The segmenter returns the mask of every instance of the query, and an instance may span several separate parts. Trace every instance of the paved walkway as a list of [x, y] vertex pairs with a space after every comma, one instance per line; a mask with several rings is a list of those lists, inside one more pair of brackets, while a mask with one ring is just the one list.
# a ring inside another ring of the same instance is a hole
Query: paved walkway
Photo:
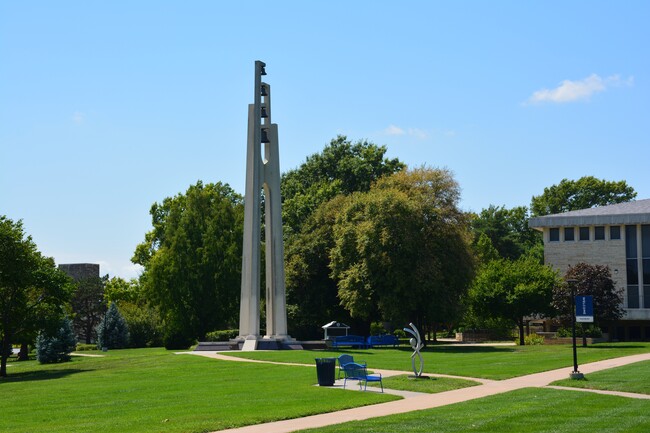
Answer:
[[[287, 433], [304, 429], [320, 427], [352, 421], [363, 420], [383, 416], [433, 408], [494, 395], [528, 387], [545, 387], [555, 381], [568, 378], [571, 367], [565, 368], [498, 381], [472, 378], [462, 378], [481, 382], [481, 385], [434, 394], [408, 393], [401, 400], [344, 410], [333, 413], [328, 413], [293, 419], [254, 425], [221, 431], [231, 433]], [[590, 363], [580, 366], [580, 372], [588, 374], [598, 371], [617, 367], [637, 362], [650, 360], [650, 353], [646, 353]], [[225, 360], [248, 362], [267, 362], [256, 360], [247, 360], [212, 352], [188, 352], [192, 354]], [[629, 397], [650, 399], [650, 396], [628, 393], [589, 390], [573, 388], [560, 388], [577, 391], [592, 392]], [[372, 370], [381, 372], [385, 377], [396, 374], [410, 374], [407, 372], [396, 372], [392, 370]], [[310, 367], [304, 364], [289, 364]], [[274, 363], [286, 365], [288, 363]]]

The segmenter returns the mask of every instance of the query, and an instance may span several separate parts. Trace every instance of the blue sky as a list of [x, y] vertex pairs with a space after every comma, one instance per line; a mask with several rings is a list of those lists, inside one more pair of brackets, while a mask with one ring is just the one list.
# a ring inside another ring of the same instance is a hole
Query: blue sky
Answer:
[[252, 103], [254, 60], [265, 60], [273, 98], [273, 122], [278, 124], [282, 170], [293, 169], [339, 134], [388, 146], [388, 155], [410, 164], [451, 168], [462, 189], [461, 208], [477, 212], [490, 205], [525, 206], [547, 186], [586, 175], [612, 180], [626, 180], [642, 198], [650, 198], [650, 54], [650, 2], [644, 1], [445, 1], [214, 2], [206, 1], [19, 2], [0, 0], [0, 213], [22, 222], [41, 250], [59, 263], [100, 262], [102, 274], [131, 278], [139, 272], [129, 261], [135, 248], [150, 228], [150, 205], [183, 191], [198, 180], [227, 183], [243, 194], [248, 103]]

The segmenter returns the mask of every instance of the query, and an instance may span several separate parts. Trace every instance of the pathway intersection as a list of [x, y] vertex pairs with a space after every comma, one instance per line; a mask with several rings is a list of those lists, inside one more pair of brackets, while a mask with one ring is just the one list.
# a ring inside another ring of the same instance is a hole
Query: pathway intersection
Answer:
[[[333, 413], [326, 413], [299, 418], [254, 425], [220, 431], [230, 433], [288, 433], [304, 429], [322, 427], [352, 421], [364, 420], [377, 417], [433, 408], [476, 399], [529, 387], [548, 387], [552, 382], [568, 378], [570, 367], [502, 380], [495, 380], [432, 374], [427, 375], [439, 377], [452, 377], [473, 380], [482, 384], [480, 385], [434, 394], [388, 390], [384, 392], [403, 396], [401, 400], [344, 410]], [[580, 371], [585, 374], [650, 360], [650, 353], [645, 353], [595, 362], [581, 365]], [[267, 363], [311, 367], [315, 366], [305, 364], [273, 362], [240, 358], [214, 352], [184, 352], [194, 355], [229, 361]], [[552, 386], [556, 389], [564, 389], [579, 392], [589, 392], [643, 399], [650, 399], [650, 395], [559, 387]], [[372, 369], [386, 377], [397, 375], [410, 374], [410, 372]], [[342, 387], [342, 381], [337, 381], [335, 387]]]

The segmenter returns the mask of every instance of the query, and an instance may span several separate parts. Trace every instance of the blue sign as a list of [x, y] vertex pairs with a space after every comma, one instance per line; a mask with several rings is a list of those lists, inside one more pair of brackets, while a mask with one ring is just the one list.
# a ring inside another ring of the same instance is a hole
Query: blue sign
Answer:
[[594, 318], [593, 309], [593, 296], [587, 295], [589, 296], [576, 296], [575, 300], [576, 310], [576, 322], [592, 323]]

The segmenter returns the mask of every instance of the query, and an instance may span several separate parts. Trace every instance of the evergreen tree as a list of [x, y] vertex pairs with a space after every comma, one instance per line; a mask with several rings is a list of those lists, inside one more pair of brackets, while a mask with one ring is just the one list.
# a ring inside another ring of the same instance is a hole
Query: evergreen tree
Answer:
[[42, 331], [38, 334], [36, 341], [37, 359], [40, 363], [56, 363], [70, 360], [70, 353], [75, 350], [77, 341], [73, 329], [72, 322], [67, 318], [63, 318], [54, 332]]
[[129, 342], [129, 334], [128, 327], [125, 320], [119, 311], [118, 307], [115, 303], [111, 303], [104, 318], [95, 329], [98, 337], [98, 348], [119, 349], [127, 347]]

